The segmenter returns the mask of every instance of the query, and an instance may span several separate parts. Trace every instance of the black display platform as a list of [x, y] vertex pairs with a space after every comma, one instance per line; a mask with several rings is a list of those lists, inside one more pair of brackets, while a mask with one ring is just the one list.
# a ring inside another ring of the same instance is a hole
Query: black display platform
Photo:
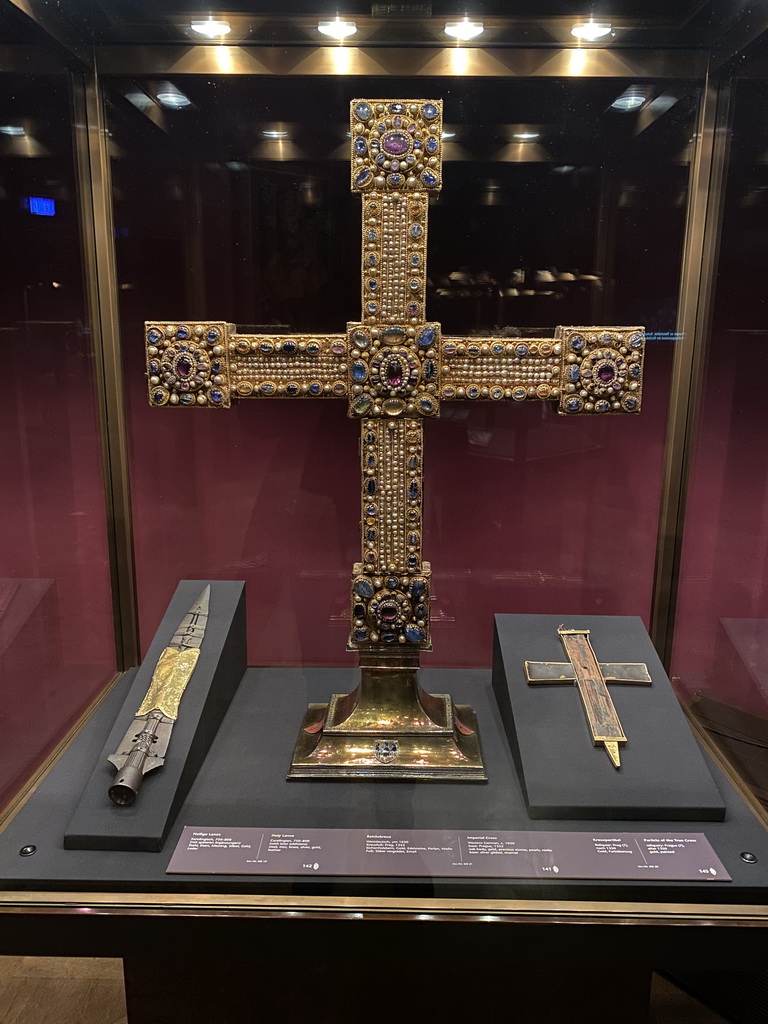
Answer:
[[[297, 729], [307, 703], [325, 700], [330, 693], [352, 689], [358, 676], [354, 669], [248, 669], [161, 852], [65, 850], [62, 837], [83, 785], [104, 748], [104, 740], [134, 680], [130, 673], [116, 687], [0, 838], [0, 884], [7, 889], [92, 891], [346, 894], [570, 900], [673, 901], [704, 903], [764, 903], [768, 901], [768, 835], [721, 773], [715, 769], [716, 782], [727, 804], [727, 820], [694, 828], [705, 833], [732, 878], [732, 883], [622, 881], [429, 879], [166, 876], [166, 868], [183, 826], [243, 825], [404, 828], [531, 829], [509, 747], [492, 692], [490, 670], [423, 670], [423, 684], [434, 692], [450, 692], [457, 701], [471, 703], [477, 711], [490, 778], [482, 787], [453, 783], [285, 780]], [[573, 831], [573, 822], [536, 822], [541, 829]], [[670, 823], [635, 823], [631, 828], [670, 831]], [[37, 849], [33, 856], [20, 857], [19, 849], [32, 843]], [[756, 863], [744, 862], [742, 852], [754, 853]]]
[[147, 776], [133, 806], [116, 806], [107, 794], [116, 772], [106, 758], [117, 749], [149, 687], [158, 658], [209, 581], [180, 581], [146, 656], [111, 727], [104, 730], [105, 743], [97, 756], [83, 764], [84, 776], [75, 793], [83, 792], [64, 834], [64, 845], [69, 849], [96, 850], [159, 850], [204, 760], [246, 668], [245, 583], [236, 581], [211, 582], [209, 616], [198, 661], [183, 695], [164, 765]]
[[[626, 616], [495, 615], [493, 685], [531, 819], [606, 820], [723, 821], [725, 805], [640, 617]], [[628, 742], [621, 745], [621, 768], [615, 769], [602, 746], [594, 747], [578, 689], [572, 684], [529, 685], [526, 678], [524, 661], [568, 662], [556, 629], [563, 623], [569, 628], [586, 629], [599, 662], [646, 663], [652, 680], [652, 686], [611, 683], [609, 689]]]

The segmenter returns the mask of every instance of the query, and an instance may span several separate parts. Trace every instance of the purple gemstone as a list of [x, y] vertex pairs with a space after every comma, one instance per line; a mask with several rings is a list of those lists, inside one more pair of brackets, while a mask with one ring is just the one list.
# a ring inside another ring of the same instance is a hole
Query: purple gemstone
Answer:
[[184, 378], [189, 377], [192, 371], [192, 365], [189, 359], [186, 356], [179, 358], [176, 364], [176, 372], [179, 377]]
[[393, 131], [386, 134], [382, 140], [382, 148], [389, 154], [398, 156], [406, 154], [410, 147], [410, 141], [407, 135], [399, 131]]
[[402, 117], [398, 115], [394, 119], [394, 126], [399, 129], [402, 125]]
[[408, 312], [410, 316], [417, 316], [419, 308], [417, 304], [411, 303], [408, 307]]
[[397, 608], [392, 605], [384, 605], [380, 611], [380, 617], [381, 621], [389, 623], [393, 622], [397, 619], [398, 613]]
[[414, 124], [410, 124], [407, 129], [409, 133], [415, 133], [416, 129], [416, 125]]
[[616, 373], [615, 368], [609, 364], [604, 364], [598, 369], [597, 374], [600, 381], [605, 384], [611, 383], [615, 379]]
[[402, 364], [398, 359], [394, 359], [387, 365], [386, 372], [386, 379], [391, 386], [396, 387], [402, 384], [403, 380], [403, 373], [404, 373]]
[[394, 171], [398, 171], [400, 166], [400, 162], [396, 159], [395, 159], [391, 161], [391, 170]]

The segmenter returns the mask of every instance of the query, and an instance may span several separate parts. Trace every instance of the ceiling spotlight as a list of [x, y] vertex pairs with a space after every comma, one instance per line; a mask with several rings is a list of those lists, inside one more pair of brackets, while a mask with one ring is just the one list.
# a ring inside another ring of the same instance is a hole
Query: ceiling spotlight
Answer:
[[456, 137], [456, 133], [455, 132], [443, 130], [441, 136], [443, 140], [448, 140], [452, 139]]
[[156, 94], [157, 101], [164, 107], [168, 109], [177, 110], [185, 108], [191, 105], [190, 99], [178, 89], [174, 86], [170, 84], [165, 84]]
[[263, 136], [268, 139], [275, 140], [283, 139], [287, 138], [289, 134], [287, 131], [277, 130], [264, 130], [262, 133]]
[[444, 29], [445, 34], [460, 40], [467, 41], [477, 37], [484, 32], [484, 26], [482, 22], [472, 22], [465, 18], [461, 21], [455, 22], [446, 22]]
[[355, 21], [342, 20], [337, 16], [335, 20], [331, 21], [323, 21], [319, 22], [317, 28], [320, 33], [335, 39], [342, 40], [356, 33], [357, 27]]
[[513, 133], [513, 138], [522, 141], [529, 141], [534, 140], [540, 137], [540, 133], [533, 131], [522, 131]]
[[576, 23], [571, 27], [571, 34], [576, 38], [588, 41], [596, 41], [612, 33], [612, 24], [605, 22], [596, 22], [591, 21]]
[[221, 38], [231, 32], [231, 24], [227, 21], [210, 19], [203, 21], [192, 21], [190, 27], [191, 30], [208, 38]]
[[24, 127], [15, 125], [0, 125], [0, 133], [9, 136], [22, 136], [26, 135]]
[[630, 112], [635, 111], [642, 107], [647, 101], [647, 97], [643, 90], [638, 87], [634, 86], [628, 88], [613, 101], [611, 105], [612, 109], [622, 112]]

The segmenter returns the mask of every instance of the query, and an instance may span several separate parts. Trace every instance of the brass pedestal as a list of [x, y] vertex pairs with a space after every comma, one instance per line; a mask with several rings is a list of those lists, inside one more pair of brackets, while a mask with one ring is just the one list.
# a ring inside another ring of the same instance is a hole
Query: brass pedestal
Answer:
[[475, 713], [469, 705], [455, 705], [448, 694], [430, 694], [423, 690], [417, 679], [418, 656], [402, 656], [387, 663], [379, 656], [368, 658], [361, 654], [361, 682], [354, 691], [346, 695], [334, 694], [328, 704], [310, 704], [306, 711], [294, 752], [288, 778], [355, 778], [434, 779], [473, 781], [486, 780]]

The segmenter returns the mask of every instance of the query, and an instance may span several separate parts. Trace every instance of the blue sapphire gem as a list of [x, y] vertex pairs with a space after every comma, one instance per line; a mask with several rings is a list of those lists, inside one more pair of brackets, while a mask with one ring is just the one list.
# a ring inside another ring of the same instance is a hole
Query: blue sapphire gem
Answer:
[[274, 394], [276, 389], [274, 384], [270, 382], [264, 382], [261, 386], [261, 390], [263, 394], [268, 395]]
[[574, 334], [570, 340], [570, 344], [571, 348], [575, 351], [581, 351], [584, 347], [586, 342], [583, 336], [579, 334]]
[[207, 341], [212, 343], [218, 340], [219, 336], [219, 331], [215, 328], [208, 331], [206, 335]]
[[285, 354], [294, 354], [298, 350], [298, 346], [296, 342], [291, 340], [292, 341], [285, 341], [282, 345], [282, 352]]
[[505, 351], [505, 346], [501, 343], [497, 343], [499, 342], [493, 344], [491, 349], [492, 353], [496, 356], [502, 356]]
[[[419, 458], [416, 454], [409, 457], [407, 464], [408, 469], [413, 470], [417, 470], [419, 467]], [[411, 543], [418, 543], [415, 541]]]
[[382, 153], [378, 153], [380, 154], [375, 158], [378, 165], [382, 165], [387, 158], [386, 154]]
[[179, 346], [179, 351], [182, 352], [187, 352], [187, 350], [188, 350], [186, 345], [183, 344]]
[[365, 599], [369, 599], [373, 597], [374, 593], [374, 588], [371, 582], [366, 579], [358, 579], [354, 586], [354, 590], [357, 595]]
[[405, 113], [405, 105], [396, 101], [395, 103], [391, 103], [389, 109], [392, 114], [401, 114]]
[[437, 185], [438, 181], [437, 176], [430, 171], [425, 170], [421, 175], [423, 183], [428, 187], [433, 187]]
[[370, 229], [367, 234], [367, 238], [368, 242], [375, 242], [377, 238], [377, 233], [375, 229]]
[[426, 148], [429, 153], [435, 153], [438, 148], [438, 141], [435, 136], [431, 136], [427, 141]]
[[374, 468], [376, 465], [376, 456], [373, 454], [369, 454], [366, 461], [367, 468]]
[[423, 233], [423, 227], [419, 224], [413, 224], [410, 229], [410, 233], [413, 238], [420, 238]]
[[152, 327], [147, 334], [147, 338], [149, 342], [154, 343], [158, 341], [162, 338], [162, 333], [158, 330]]
[[407, 640], [412, 643], [422, 643], [425, 639], [425, 635], [423, 630], [419, 627], [415, 625], [410, 624], [405, 627], [405, 632]]
[[434, 410], [434, 401], [430, 398], [425, 397], [419, 400], [419, 406], [422, 411], [427, 414], [431, 414]]
[[155, 374], [159, 373], [159, 364], [155, 361], [151, 361], [149, 364], [149, 369], [151, 374]]
[[223, 400], [223, 393], [218, 389], [214, 388], [210, 390], [209, 395], [211, 401], [217, 404], [221, 403]]
[[611, 334], [607, 332], [600, 333], [599, 340], [600, 344], [605, 345], [610, 345], [613, 340]]
[[428, 349], [434, 344], [436, 333], [435, 328], [428, 324], [420, 333], [418, 337], [418, 347]]
[[399, 582], [397, 578], [391, 576], [386, 579], [386, 587], [391, 590], [395, 590], [398, 588]]
[[409, 568], [412, 569], [418, 568], [419, 562], [418, 556], [412, 554], [408, 556], [407, 564]]
[[378, 129], [381, 133], [382, 132], [386, 131], [386, 125], [382, 122], [381, 121], [378, 125]]
[[265, 354], [270, 354], [274, 351], [274, 347], [273, 343], [269, 342], [261, 342], [259, 346], [260, 351]]
[[641, 347], [643, 342], [643, 335], [639, 333], [635, 333], [630, 337], [629, 342], [630, 346], [636, 349]]
[[310, 384], [308, 390], [311, 395], [315, 396], [320, 394], [322, 390], [322, 385], [318, 382], [315, 381]]
[[290, 383], [285, 386], [285, 392], [287, 395], [292, 397], [298, 395], [300, 391], [299, 385], [293, 382]]
[[434, 381], [437, 377], [437, 364], [432, 360], [426, 360], [424, 364], [424, 379], [428, 382]]
[[359, 618], [365, 615], [366, 609], [364, 605], [359, 603], [355, 603], [353, 607], [353, 614], [355, 618]]
[[306, 350], [307, 354], [312, 355], [317, 355], [320, 351], [320, 344], [316, 341], [309, 341], [306, 346]]
[[183, 325], [178, 328], [176, 333], [179, 340], [185, 340], [190, 337], [190, 331], [188, 327]]
[[369, 527], [366, 531], [366, 539], [370, 541], [375, 541], [377, 534], [375, 528]]
[[370, 183], [372, 179], [372, 171], [368, 168], [362, 168], [355, 177], [354, 182], [355, 186], [362, 187]]
[[476, 386], [472, 385], [467, 389], [466, 393], [468, 398], [473, 399], [479, 397], [480, 393], [480, 389]]
[[372, 253], [368, 255], [367, 260], [368, 265], [372, 267], [376, 265], [377, 261], [376, 254]]
[[425, 604], [418, 604], [415, 609], [416, 618], [422, 620], [426, 620], [427, 616], [427, 610]]
[[192, 394], [187, 393], [181, 395], [180, 400], [181, 404], [188, 406], [194, 403], [195, 399]]
[[415, 138], [414, 141], [413, 146], [415, 150], [419, 150], [423, 147], [423, 143], [420, 138]]
[[369, 302], [366, 307], [369, 314], [375, 314], [377, 311], [377, 304], [374, 302]]
[[411, 595], [414, 597], [419, 597], [425, 593], [426, 588], [426, 584], [424, 580], [417, 579], [413, 581], [411, 587]]
[[604, 400], [601, 400], [595, 403], [595, 411], [600, 413], [608, 411], [610, 407], [608, 402]]
[[156, 390], [158, 391], [153, 392], [153, 401], [159, 404], [164, 400], [165, 396], [165, 392], [161, 390]]
[[568, 367], [568, 377], [571, 382], [578, 382], [580, 378], [580, 370], [578, 366], [572, 366], [574, 365]]
[[372, 478], [368, 478], [365, 483], [365, 491], [368, 495], [372, 497], [376, 492], [376, 481]]
[[222, 365], [219, 360], [214, 360], [211, 364], [211, 371], [214, 373], [218, 373], [221, 371]]
[[369, 105], [364, 102], [360, 102], [355, 106], [354, 111], [356, 117], [361, 121], [366, 121], [370, 119], [372, 115], [372, 111]]
[[640, 376], [641, 370], [640, 366], [637, 364], [633, 364], [629, 369], [629, 373], [632, 378], [637, 378]]
[[419, 495], [419, 487], [417, 481], [411, 481], [409, 488], [409, 499], [413, 501], [417, 500]]
[[431, 103], [423, 104], [422, 111], [423, 115], [427, 120], [432, 120], [436, 117], [438, 113], [438, 109], [435, 105]]
[[374, 291], [378, 289], [378, 283], [376, 279], [369, 279], [368, 286], [369, 290]]
[[367, 629], [359, 628], [354, 630], [353, 634], [353, 638], [355, 642], [362, 643], [368, 641], [368, 633]]
[[386, 633], [381, 636], [382, 641], [389, 644], [394, 643], [397, 639], [397, 634], [393, 633]]
[[365, 442], [370, 445], [375, 444], [376, 440], [376, 435], [372, 431], [368, 431], [365, 437]]
[[398, 173], [393, 173], [388, 176], [387, 182], [389, 186], [394, 187], [401, 187], [405, 181], [404, 176]]
[[355, 139], [354, 146], [354, 150], [356, 154], [361, 156], [365, 154], [367, 150], [367, 146], [366, 141], [362, 138], [359, 137]]
[[377, 514], [377, 506], [374, 504], [369, 504], [365, 510], [365, 515], [369, 517], [375, 517]]
[[632, 411], [636, 409], [638, 404], [637, 399], [633, 396], [626, 396], [623, 402], [625, 409]]
[[516, 345], [515, 351], [517, 356], [523, 357], [527, 355], [529, 350], [527, 345], [523, 343]]
[[419, 538], [417, 534], [411, 532], [408, 536], [408, 541], [409, 545], [417, 546], [419, 542]]
[[418, 267], [421, 261], [420, 259], [420, 255], [417, 253], [412, 255], [411, 260], [411, 267]]
[[580, 400], [576, 398], [573, 398], [568, 400], [566, 404], [566, 409], [571, 412], [578, 412], [580, 408], [581, 404]]

